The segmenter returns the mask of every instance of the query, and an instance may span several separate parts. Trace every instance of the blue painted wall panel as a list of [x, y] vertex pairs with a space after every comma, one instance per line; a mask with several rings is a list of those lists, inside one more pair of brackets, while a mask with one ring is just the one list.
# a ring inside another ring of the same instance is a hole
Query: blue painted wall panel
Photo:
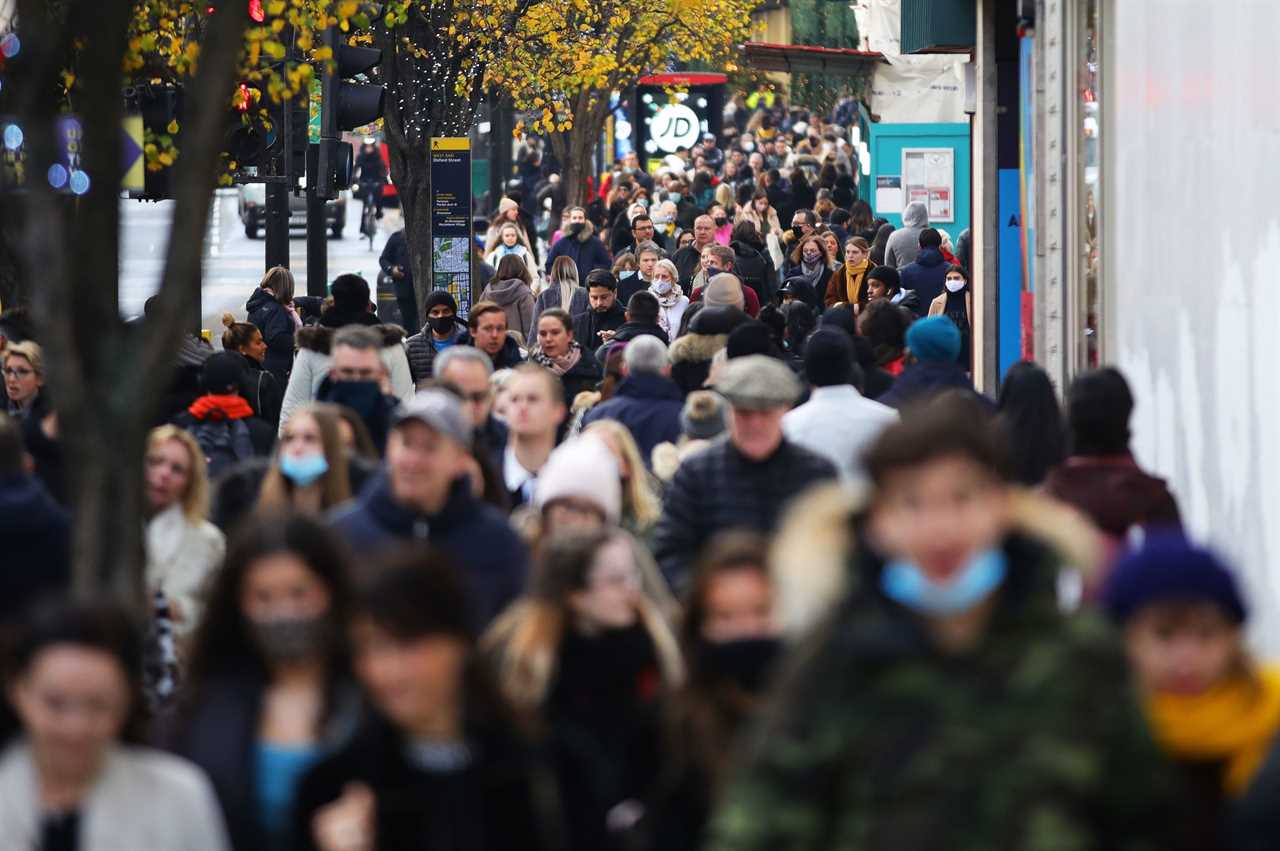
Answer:
[[[970, 226], [971, 200], [971, 136], [970, 125], [966, 123], [928, 124], [870, 124], [871, 173], [866, 197], [875, 208], [877, 176], [901, 176], [903, 148], [952, 148], [954, 152], [955, 182], [955, 196], [953, 200], [954, 222], [937, 223], [936, 227], [949, 233], [954, 244], [962, 231]], [[901, 215], [877, 211], [875, 215], [884, 217], [897, 228], [901, 226]]]

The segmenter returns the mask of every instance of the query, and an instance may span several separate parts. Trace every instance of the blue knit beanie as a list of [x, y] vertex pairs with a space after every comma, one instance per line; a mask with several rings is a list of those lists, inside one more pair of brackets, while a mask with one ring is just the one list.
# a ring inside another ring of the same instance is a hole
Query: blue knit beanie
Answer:
[[1125, 623], [1140, 609], [1152, 603], [1171, 601], [1200, 601], [1216, 603], [1234, 623], [1241, 624], [1247, 619], [1246, 606], [1233, 574], [1212, 551], [1192, 544], [1179, 534], [1165, 533], [1149, 537], [1142, 546], [1120, 560], [1110, 576], [1104, 592], [1104, 606], [1118, 623]]
[[911, 353], [921, 362], [948, 362], [957, 360], [962, 344], [960, 332], [952, 320], [944, 316], [935, 316], [916, 321], [907, 331], [905, 341]]

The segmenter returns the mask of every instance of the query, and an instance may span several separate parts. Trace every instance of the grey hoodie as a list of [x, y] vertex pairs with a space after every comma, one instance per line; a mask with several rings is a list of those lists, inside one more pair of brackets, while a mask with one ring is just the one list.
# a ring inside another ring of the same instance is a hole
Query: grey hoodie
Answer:
[[481, 300], [493, 301], [503, 308], [507, 320], [508, 330], [520, 332], [526, 346], [531, 345], [530, 334], [535, 334], [533, 327], [534, 297], [529, 287], [522, 279], [514, 278], [489, 283], [481, 294]]
[[886, 244], [885, 265], [901, 270], [905, 266], [915, 261], [919, 248], [919, 238], [921, 231], [929, 226], [927, 206], [921, 202], [909, 203], [903, 213], [903, 227], [896, 230], [890, 235]]

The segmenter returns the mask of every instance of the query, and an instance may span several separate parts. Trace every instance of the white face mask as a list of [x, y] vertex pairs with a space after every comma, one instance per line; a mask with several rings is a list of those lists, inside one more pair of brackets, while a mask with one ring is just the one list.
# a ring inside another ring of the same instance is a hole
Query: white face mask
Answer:
[[654, 282], [654, 290], [659, 294], [664, 296], [670, 293], [673, 287], [673, 283], [670, 280], [662, 279]]
[[964, 289], [967, 283], [962, 279], [957, 280], [947, 279], [945, 282], [946, 289], [950, 292], [955, 293]]

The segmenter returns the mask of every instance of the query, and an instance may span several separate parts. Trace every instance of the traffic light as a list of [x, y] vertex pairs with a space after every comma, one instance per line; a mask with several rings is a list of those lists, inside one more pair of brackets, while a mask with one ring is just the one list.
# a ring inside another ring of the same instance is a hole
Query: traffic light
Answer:
[[233, 95], [229, 112], [223, 150], [236, 165], [236, 170], [257, 169], [263, 166], [274, 136], [257, 121], [257, 112], [262, 99], [262, 91], [253, 84], [241, 82]]
[[371, 123], [381, 117], [384, 109], [385, 87], [381, 84], [349, 81], [350, 79], [369, 71], [380, 63], [382, 55], [381, 49], [340, 45], [335, 52], [337, 82], [334, 101], [336, 116], [336, 129], [340, 131], [354, 129]]
[[322, 44], [332, 49], [333, 63], [324, 66], [321, 82], [321, 139], [308, 160], [308, 186], [322, 198], [332, 198], [337, 191], [350, 185], [352, 151], [350, 145], [340, 141], [341, 133], [374, 122], [383, 115], [386, 88], [380, 84], [352, 79], [373, 70], [381, 61], [382, 53], [380, 49], [339, 44], [339, 33], [331, 26], [322, 33]]
[[[127, 109], [141, 113], [146, 136], [158, 138], [166, 135], [172, 137], [174, 146], [181, 152], [182, 144], [181, 137], [184, 127], [184, 93], [182, 88], [169, 85], [145, 85], [126, 87], [124, 94]], [[144, 189], [141, 197], [151, 200], [164, 200], [172, 197], [170, 181], [172, 166], [167, 166], [156, 170], [146, 169], [144, 177]]]

